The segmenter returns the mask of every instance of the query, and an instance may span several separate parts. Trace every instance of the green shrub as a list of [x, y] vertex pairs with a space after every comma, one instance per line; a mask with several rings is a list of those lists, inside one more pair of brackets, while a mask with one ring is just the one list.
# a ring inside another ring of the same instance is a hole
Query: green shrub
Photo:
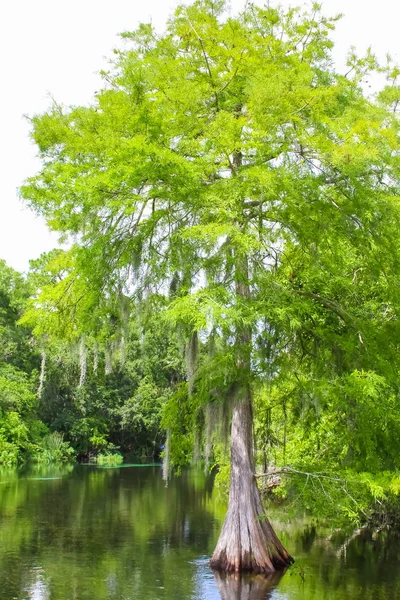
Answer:
[[14, 466], [17, 464], [19, 455], [19, 449], [17, 445], [12, 443], [8, 442], [0, 432], [0, 465], [9, 467], [10, 466]]
[[52, 432], [43, 438], [41, 449], [39, 446], [38, 453], [33, 457], [36, 462], [41, 463], [64, 462], [68, 462], [74, 458], [74, 449], [68, 444], [70, 443], [64, 441], [62, 432]]
[[114, 466], [119, 465], [123, 463], [123, 457], [121, 454], [117, 453], [110, 453], [106, 453], [100, 454], [96, 457], [95, 461], [98, 465], [103, 466]]

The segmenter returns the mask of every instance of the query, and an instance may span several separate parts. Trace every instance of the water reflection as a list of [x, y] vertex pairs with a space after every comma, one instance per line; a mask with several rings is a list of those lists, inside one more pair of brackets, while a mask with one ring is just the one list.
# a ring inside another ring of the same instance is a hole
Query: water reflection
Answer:
[[277, 586], [284, 573], [277, 573], [268, 577], [260, 576], [255, 576], [232, 574], [224, 574], [215, 572], [214, 575], [220, 595], [221, 600], [267, 600], [273, 597], [271, 594]]
[[333, 532], [303, 520], [276, 523], [276, 528], [285, 546], [296, 559], [295, 565], [281, 578], [245, 577], [213, 575], [209, 567], [209, 558], [217, 540], [225, 512], [225, 505], [212, 490], [211, 480], [207, 480], [202, 472], [188, 472], [173, 480], [165, 487], [159, 467], [104, 469], [81, 467], [50, 470], [42, 467], [29, 472], [8, 471], [0, 473], [0, 600], [249, 600], [339, 600], [400, 599], [400, 544], [398, 538], [386, 532], [374, 536], [367, 532]]
[[48, 600], [49, 598], [48, 588], [42, 577], [41, 568], [37, 573], [36, 580], [28, 589], [29, 599], [32, 600]]

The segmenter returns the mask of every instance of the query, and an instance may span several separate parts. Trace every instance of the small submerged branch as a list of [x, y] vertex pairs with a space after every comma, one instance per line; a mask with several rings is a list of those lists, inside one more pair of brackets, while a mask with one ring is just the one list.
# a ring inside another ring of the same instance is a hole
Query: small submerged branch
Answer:
[[348, 547], [353, 540], [361, 535], [367, 528], [367, 526], [363, 526], [363, 527], [357, 529], [345, 540], [341, 546], [337, 549], [336, 554], [339, 558], [343, 553], [345, 554], [347, 550]]

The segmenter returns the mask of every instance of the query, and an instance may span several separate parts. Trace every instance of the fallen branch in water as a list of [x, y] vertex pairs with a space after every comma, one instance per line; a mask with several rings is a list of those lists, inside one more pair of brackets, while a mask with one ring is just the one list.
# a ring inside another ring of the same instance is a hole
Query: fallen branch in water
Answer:
[[346, 552], [348, 547], [352, 541], [363, 533], [367, 528], [367, 526], [363, 526], [363, 527], [356, 529], [343, 543], [336, 551], [336, 555], [340, 558], [341, 554]]

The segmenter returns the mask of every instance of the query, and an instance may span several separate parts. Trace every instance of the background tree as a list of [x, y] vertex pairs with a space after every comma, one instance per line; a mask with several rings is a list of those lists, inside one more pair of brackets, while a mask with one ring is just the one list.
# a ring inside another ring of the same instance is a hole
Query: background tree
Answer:
[[46, 462], [50, 460], [66, 460], [71, 457], [72, 449], [58, 436], [51, 436], [47, 425], [38, 418], [39, 406], [37, 393], [40, 356], [35, 347], [30, 329], [18, 326], [18, 322], [27, 304], [31, 289], [21, 275], [6, 265], [4, 261], [0, 261], [0, 465], [14, 466], [30, 459], [40, 462]]
[[140, 314], [119, 289], [114, 295], [102, 297], [96, 307], [89, 280], [81, 275], [76, 277], [73, 268], [75, 253], [56, 250], [30, 263], [29, 284], [40, 293], [39, 302], [33, 297], [21, 321], [32, 328], [47, 357], [43, 385], [39, 400], [39, 416], [51, 429], [63, 432], [82, 459], [118, 449], [126, 456], [158, 457], [163, 439], [161, 424], [163, 407], [171, 395], [175, 385], [184, 379], [183, 359], [178, 340], [169, 323], [154, 317], [165, 301], [155, 296], [149, 304], [141, 303]]

